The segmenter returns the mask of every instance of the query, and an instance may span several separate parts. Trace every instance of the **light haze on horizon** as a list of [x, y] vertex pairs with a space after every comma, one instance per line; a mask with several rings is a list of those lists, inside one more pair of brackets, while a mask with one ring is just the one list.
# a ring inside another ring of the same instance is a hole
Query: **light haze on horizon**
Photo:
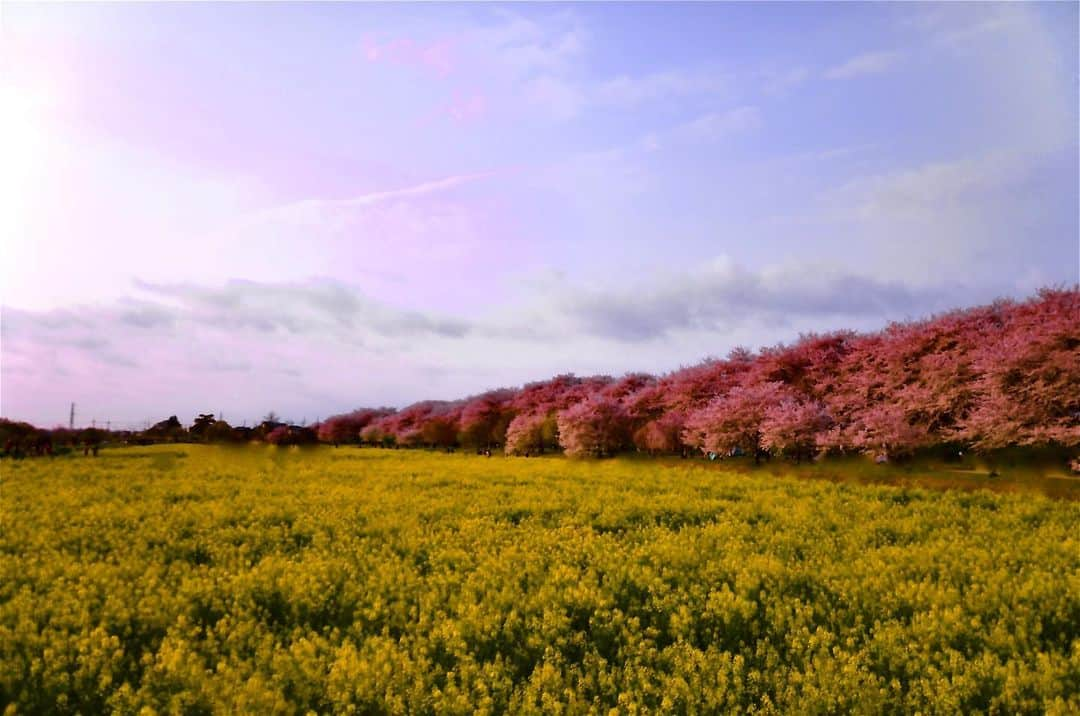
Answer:
[[250, 425], [270, 409], [296, 422], [365, 405], [403, 405], [422, 398], [449, 399], [564, 373], [664, 372], [743, 345], [756, 348], [812, 331], [860, 329], [1080, 281], [1078, 129], [1078, 4], [1002, 4], [371, 5], [345, 4], [38, 5], [0, 4], [0, 212], [2, 332], [0, 415], [47, 425], [64, 423], [73, 400], [81, 417], [124, 427], [211, 411]]

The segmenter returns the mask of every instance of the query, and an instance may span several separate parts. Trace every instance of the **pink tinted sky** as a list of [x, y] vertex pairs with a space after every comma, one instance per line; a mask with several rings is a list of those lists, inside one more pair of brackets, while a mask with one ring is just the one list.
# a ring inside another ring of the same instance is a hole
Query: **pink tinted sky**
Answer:
[[212, 410], [249, 422], [272, 409], [299, 421], [365, 404], [401, 404], [423, 397], [446, 398], [568, 371], [663, 370], [732, 348], [792, 339], [804, 330], [877, 327], [886, 321], [1077, 281], [1077, 5], [314, 5], [5, 5], [2, 14], [3, 309], [0, 413], [49, 425], [65, 418], [69, 401], [78, 402], [81, 416], [127, 424]]

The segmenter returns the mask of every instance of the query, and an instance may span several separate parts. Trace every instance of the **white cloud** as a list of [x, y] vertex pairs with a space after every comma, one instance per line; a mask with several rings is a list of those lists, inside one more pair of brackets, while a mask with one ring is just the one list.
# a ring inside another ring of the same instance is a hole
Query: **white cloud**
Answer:
[[455, 43], [460, 49], [465, 74], [474, 78], [488, 97], [484, 100], [494, 112], [524, 113], [528, 117], [564, 121], [574, 118], [584, 106], [583, 91], [577, 75], [577, 68], [588, 46], [586, 29], [573, 13], [560, 12], [549, 15], [541, 21], [526, 18], [512, 11], [500, 10], [496, 12], [499, 22], [463, 31]]
[[315, 280], [273, 283], [233, 280], [222, 286], [202, 286], [190, 284], [158, 284], [139, 281], [136, 286], [155, 300], [135, 305], [138, 310], [126, 310], [120, 314], [121, 320], [138, 325], [191, 322], [228, 330], [250, 330], [263, 333], [336, 335], [345, 340], [357, 335], [379, 336], [389, 338], [430, 334], [452, 337], [463, 337], [469, 329], [467, 322], [456, 319], [438, 317], [416, 311], [397, 309], [371, 299], [353, 287], [331, 280]]
[[735, 134], [752, 131], [762, 127], [761, 111], [756, 106], [741, 106], [729, 110], [710, 112], [683, 123], [667, 129], [651, 133], [642, 138], [638, 144], [641, 149], [652, 152], [674, 144], [714, 142]]
[[827, 79], [838, 80], [850, 79], [868, 75], [881, 73], [889, 70], [896, 66], [903, 57], [899, 52], [889, 51], [880, 51], [861, 54], [854, 57], [839, 65], [827, 69], [824, 74]]
[[676, 273], [638, 284], [633, 290], [588, 290], [568, 286], [554, 305], [572, 323], [588, 333], [622, 341], [640, 341], [661, 338], [677, 331], [727, 331], [746, 323], [772, 325], [791, 319], [825, 319], [837, 327], [848, 325], [854, 319], [914, 316], [945, 306], [942, 290], [914, 290], [897, 281], [881, 281], [822, 263], [791, 262], [751, 272], [723, 256], [690, 271]]
[[781, 70], [765, 70], [760, 73], [760, 82], [765, 92], [771, 95], [782, 95], [810, 78], [810, 70], [803, 66], [799, 66]]
[[990, 136], [1003, 137], [1009, 147], [1035, 152], [1059, 149], [1077, 144], [1076, 46], [1074, 37], [1071, 53], [1063, 52], [1060, 43], [1037, 8], [1020, 4], [995, 4], [979, 13], [945, 17], [934, 29], [932, 37], [944, 50], [941, 57], [971, 71], [984, 89], [986, 111], [978, 129]]
[[557, 121], [568, 121], [579, 115], [586, 102], [582, 91], [576, 84], [551, 75], [545, 75], [528, 80], [525, 84], [523, 96], [536, 113], [547, 115]]
[[761, 114], [757, 107], [750, 106], [742, 106], [731, 110], [709, 113], [701, 116], [677, 128], [675, 132], [688, 137], [700, 139], [714, 140], [735, 133], [755, 129], [761, 126]]
[[520, 77], [543, 73], [562, 73], [568, 71], [585, 51], [587, 44], [587, 34], [584, 27], [572, 13], [557, 13], [546, 17], [544, 23], [528, 19], [509, 11], [500, 11], [502, 22], [466, 32], [465, 44], [478, 48], [481, 53], [496, 55], [501, 67]]
[[680, 98], [726, 96], [730, 91], [731, 77], [714, 67], [677, 68], [634, 75], [626, 73], [600, 80], [588, 77], [585, 71], [590, 36], [586, 27], [574, 13], [556, 13], [539, 20], [522, 17], [511, 11], [499, 11], [499, 23], [464, 32], [458, 43], [470, 65], [469, 74], [484, 79], [488, 89], [504, 107], [516, 107], [532, 116], [563, 122], [575, 119], [591, 108], [628, 108]]
[[277, 281], [308, 276], [321, 276], [349, 282], [362, 278], [373, 296], [394, 300], [407, 299], [417, 306], [434, 302], [482, 300], [486, 269], [474, 259], [479, 252], [493, 262], [529, 248], [502, 237], [503, 218], [489, 204], [459, 194], [496, 175], [487, 172], [455, 175], [406, 187], [338, 198], [319, 197], [299, 200], [242, 215], [210, 233], [187, 240], [188, 253], [214, 255], [214, 261], [200, 266], [198, 273], [183, 273], [168, 265], [140, 272], [149, 281], [223, 281], [239, 276], [259, 281]]
[[47, 312], [4, 308], [3, 415], [24, 417], [45, 425], [57, 420], [47, 411], [65, 401], [76, 400], [84, 416], [126, 421], [223, 410], [230, 419], [255, 419], [271, 407], [296, 420], [350, 407], [355, 401], [394, 402], [440, 391], [430, 376], [443, 365], [441, 357], [471, 332], [464, 319], [396, 307], [370, 298], [354, 287], [327, 280], [274, 283], [235, 281], [222, 285], [206, 284], [140, 285], [141, 297]]
[[885, 215], [897, 212], [933, 212], [981, 194], [1006, 186], [1024, 168], [1020, 158], [1015, 156], [992, 155], [986, 157], [927, 163], [913, 168], [860, 178], [848, 184], [841, 191], [861, 197], [860, 208], [867, 215]]
[[928, 34], [933, 42], [954, 50], [962, 50], [967, 46], [987, 40], [989, 36], [1009, 32], [1016, 29], [1025, 22], [1026, 11], [1017, 4], [997, 3], [975, 4], [944, 4], [925, 6], [933, 9], [922, 9], [907, 18], [904, 24], [915, 27]]
[[352, 209], [367, 207], [398, 200], [425, 196], [449, 190], [480, 179], [491, 177], [494, 173], [488, 172], [454, 175], [399, 189], [372, 192], [352, 197], [304, 199], [276, 207], [255, 212], [244, 218], [240, 223], [280, 220], [297, 213], [319, 212], [323, 210]]
[[[1077, 223], [1075, 201], [1078, 181], [1075, 158], [1061, 153], [1035, 154], [1017, 151], [1002, 151], [922, 164], [860, 177], [827, 194], [826, 205], [829, 216], [825, 229], [834, 236], [849, 236], [852, 244], [868, 252], [878, 274], [922, 284], [948, 281], [975, 286], [1004, 286], [1003, 277], [1020, 273], [1076, 250]], [[1062, 276], [1075, 275], [1075, 267], [1059, 266]]]
[[718, 95], [727, 94], [730, 90], [730, 79], [718, 70], [669, 70], [662, 72], [657, 72], [634, 76], [624, 74], [600, 83], [593, 93], [595, 101], [599, 104], [623, 107], [631, 107], [645, 103], [687, 96]]

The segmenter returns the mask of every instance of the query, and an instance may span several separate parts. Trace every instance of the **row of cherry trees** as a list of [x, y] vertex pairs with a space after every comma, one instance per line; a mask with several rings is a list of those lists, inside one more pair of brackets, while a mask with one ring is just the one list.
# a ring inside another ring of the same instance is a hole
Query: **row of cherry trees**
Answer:
[[562, 375], [515, 390], [501, 389], [457, 401], [423, 401], [399, 411], [364, 409], [322, 422], [319, 433], [324, 441], [452, 448], [502, 449], [509, 454], [533, 454], [562, 448], [569, 456], [604, 455], [634, 449], [660, 454], [696, 450], [720, 454], [779, 455], [800, 459], [824, 452], [865, 452], [892, 459], [937, 444], [989, 449], [1018, 445], [1080, 446], [1080, 290], [1044, 290], [1027, 302], [1001, 301], [916, 322], [894, 324], [875, 334], [858, 334], [849, 331], [805, 336], [794, 345], [765, 348], [755, 354], [744, 349], [657, 377], [634, 373], [621, 378]]

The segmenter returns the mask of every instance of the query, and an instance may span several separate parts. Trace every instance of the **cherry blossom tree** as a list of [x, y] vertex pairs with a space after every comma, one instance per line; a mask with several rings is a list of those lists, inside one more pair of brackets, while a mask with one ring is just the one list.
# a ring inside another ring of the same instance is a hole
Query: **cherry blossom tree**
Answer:
[[755, 376], [762, 381], [781, 381], [800, 393], [813, 394], [828, 377], [834, 374], [836, 367], [848, 354], [857, 335], [851, 331], [837, 331], [824, 334], [803, 334], [797, 342], [789, 346], [781, 345], [764, 349], [759, 354], [752, 369]]
[[355, 410], [349, 413], [331, 416], [320, 423], [317, 430], [320, 441], [334, 444], [335, 446], [341, 443], [354, 443], [360, 440], [362, 431], [376, 419], [393, 414], [394, 410], [387, 408], [365, 408]]
[[516, 415], [507, 427], [506, 450], [507, 454], [527, 454], [558, 447], [557, 413], [585, 400], [590, 396], [597, 395], [614, 381], [608, 376], [597, 376], [582, 378], [569, 374], [557, 376], [551, 380], [527, 384], [509, 403], [509, 409]]
[[962, 428], [961, 434], [979, 448], [989, 449], [1015, 445], [1060, 445], [1070, 447], [1080, 445], [1080, 290], [1058, 290], [1041, 291], [1038, 299], [1015, 306], [1005, 315], [1002, 334], [999, 339], [985, 342], [978, 349], [975, 361], [978, 372], [976, 406]]
[[621, 403], [613, 398], [602, 396], [595, 396], [580, 402], [558, 413], [558, 436], [560, 445], [568, 456], [579, 457], [590, 455], [599, 457], [616, 453], [626, 447], [629, 442], [629, 417]]
[[422, 442], [429, 446], [443, 448], [451, 448], [457, 444], [458, 426], [457, 414], [453, 413], [442, 414], [429, 416], [423, 423], [420, 432]]
[[699, 364], [676, 371], [661, 378], [658, 382], [663, 398], [663, 406], [665, 410], [692, 411], [703, 407], [713, 400], [728, 393], [731, 389], [742, 382], [746, 373], [753, 365], [753, 361], [743, 349], [737, 349], [728, 360], [708, 359]]
[[854, 446], [882, 460], [888, 460], [909, 456], [918, 449], [930, 444], [930, 436], [925, 426], [913, 423], [907, 416], [903, 407], [894, 403], [881, 402], [868, 408], [859, 415], [855, 425], [852, 441]]
[[683, 449], [682, 435], [685, 425], [685, 415], [678, 411], [671, 411], [663, 414], [658, 418], [651, 420], [635, 431], [633, 439], [635, 446], [650, 453], [675, 453]]
[[683, 441], [706, 452], [729, 454], [737, 450], [752, 454], [759, 460], [761, 449], [762, 425], [767, 411], [785, 397], [784, 385], [776, 381], [734, 387], [726, 394], [715, 399], [703, 408], [691, 413], [687, 418]]
[[485, 393], [467, 400], [461, 411], [459, 440], [464, 445], [477, 448], [491, 448], [505, 443], [507, 429], [514, 414], [510, 405], [518, 391], [502, 389]]
[[603, 386], [599, 394], [607, 398], [625, 403], [633, 395], [655, 384], [657, 379], [646, 373], [629, 373]]
[[880, 432], [882, 425], [890, 422], [899, 429], [896, 412], [903, 412], [903, 422], [924, 432], [917, 440], [918, 444], [946, 443], [962, 438], [962, 428], [976, 401], [978, 374], [974, 359], [977, 347], [993, 340], [1000, 334], [1002, 317], [1008, 308], [1003, 302], [990, 306], [946, 313], [923, 321], [892, 324], [881, 332], [852, 339], [834, 374], [818, 381], [815, 393], [825, 403], [835, 423], [821, 444], [833, 450], [865, 449], [867, 436]]
[[279, 446], [306, 445], [311, 445], [317, 443], [317, 437], [314, 430], [304, 427], [292, 425], [279, 425], [267, 433], [264, 439], [268, 443]]
[[392, 446], [395, 442], [395, 438], [393, 434], [384, 429], [383, 425], [377, 420], [360, 430], [360, 441], [365, 444], [376, 445], [380, 445], [386, 447]]
[[[393, 444], [408, 447], [418, 447], [432, 442], [425, 440], [424, 426], [427, 421], [437, 417], [449, 418], [455, 409], [460, 409], [460, 403], [444, 401], [422, 401], [408, 406], [397, 412], [382, 417], [373, 422], [380, 436], [385, 440], [388, 436], [393, 438]], [[373, 429], [370, 433], [365, 433], [371, 438], [377, 431]], [[426, 437], [431, 437], [435, 433], [431, 433]], [[451, 418], [456, 422], [456, 416]]]
[[823, 404], [814, 400], [800, 400], [796, 398], [786, 398], [773, 405], [766, 408], [760, 429], [760, 444], [762, 449], [792, 457], [798, 460], [812, 455], [821, 435], [830, 426], [831, 420]]
[[509, 455], [525, 455], [538, 452], [542, 449], [544, 442], [544, 428], [547, 416], [541, 413], [523, 413], [515, 416], [508, 425], [505, 443], [505, 452]]
[[568, 373], [545, 381], [527, 384], [513, 399], [509, 404], [516, 413], [542, 413], [547, 414], [567, 408], [593, 394], [598, 393], [613, 382], [609, 376], [596, 376], [581, 378]]

